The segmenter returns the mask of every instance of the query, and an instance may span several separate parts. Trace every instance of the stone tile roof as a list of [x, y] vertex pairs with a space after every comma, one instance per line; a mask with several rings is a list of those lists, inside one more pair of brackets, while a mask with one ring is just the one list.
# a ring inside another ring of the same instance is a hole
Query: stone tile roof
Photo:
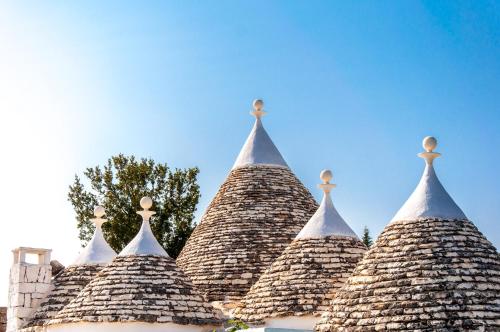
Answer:
[[138, 256], [119, 256], [99, 273], [81, 292], [81, 293], [50, 321], [48, 325], [82, 322], [134, 322], [187, 324], [217, 326], [221, 323], [212, 308], [193, 288], [192, 284], [182, 271], [177, 268], [173, 259], [164, 256], [140, 255]]
[[316, 327], [316, 331], [361, 331], [365, 332], [390, 330], [407, 331], [500, 331], [500, 258], [496, 249], [478, 230], [469, 220], [446, 220], [431, 218], [426, 220], [413, 221], [409, 220], [393, 222], [386, 227], [375, 243], [366, 254], [344, 286], [337, 294], [329, 310]]
[[298, 239], [293, 241], [253, 286], [243, 300], [240, 306], [235, 312], [235, 316], [243, 321], [254, 324], [263, 324], [266, 318], [270, 318], [286, 316], [318, 315], [327, 309], [330, 302], [336, 291], [345, 281], [352, 272], [356, 264], [362, 257], [367, 247], [357, 238], [342, 236], [328, 236], [321, 238]]
[[97, 274], [105, 265], [88, 264], [86, 265], [77, 265], [69, 266], [56, 275], [52, 281], [52, 290], [48, 295], [41, 303], [39, 307], [35, 312], [32, 319], [25, 327], [42, 326], [52, 318], [80, 293], [80, 292]]
[[201, 221], [192, 234], [177, 260], [178, 265], [191, 279], [195, 285], [210, 301], [237, 300], [242, 298], [265, 270], [282, 252], [302, 228], [316, 210], [318, 206], [310, 193], [287, 167], [266, 165], [248, 165], [233, 169], [208, 207]]

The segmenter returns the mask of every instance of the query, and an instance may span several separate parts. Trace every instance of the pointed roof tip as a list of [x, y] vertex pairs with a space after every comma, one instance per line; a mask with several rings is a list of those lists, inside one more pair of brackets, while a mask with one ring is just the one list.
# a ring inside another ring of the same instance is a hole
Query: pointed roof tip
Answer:
[[96, 206], [94, 209], [94, 214], [95, 218], [91, 219], [95, 226], [95, 230], [91, 240], [77, 258], [72, 265], [99, 264], [109, 264], [117, 255], [104, 238], [101, 227], [108, 220], [102, 218], [105, 214], [105, 209], [101, 206]]
[[330, 192], [337, 185], [329, 183], [333, 176], [331, 170], [324, 170], [320, 173], [320, 177], [323, 183], [317, 186], [325, 192], [321, 203], [318, 209], [300, 232], [295, 239], [320, 238], [331, 236], [344, 236], [358, 238], [356, 234], [339, 214], [335, 208], [331, 199]]
[[140, 200], [140, 204], [143, 209], [144, 210], [136, 212], [143, 217], [142, 225], [138, 233], [134, 238], [117, 256], [146, 255], [152, 255], [170, 257], [158, 242], [151, 229], [149, 220], [156, 212], [148, 210], [152, 207], [153, 203], [152, 199], [148, 197], [144, 197]]
[[448, 220], [467, 220], [466, 216], [448, 193], [439, 180], [433, 167], [433, 161], [442, 154], [433, 151], [437, 145], [437, 140], [433, 137], [429, 136], [424, 138], [423, 145], [425, 151], [417, 155], [425, 160], [426, 164], [422, 177], [415, 190], [390, 222], [402, 220], [415, 220], [433, 218]]
[[261, 119], [266, 113], [263, 109], [264, 107], [264, 103], [260, 98], [253, 101], [253, 111], [250, 113], [255, 116], [256, 120], [254, 125], [235, 162], [232, 168], [233, 169], [244, 166], [261, 164], [262, 165], [272, 165], [285, 167], [289, 168], [281, 154], [264, 128]]

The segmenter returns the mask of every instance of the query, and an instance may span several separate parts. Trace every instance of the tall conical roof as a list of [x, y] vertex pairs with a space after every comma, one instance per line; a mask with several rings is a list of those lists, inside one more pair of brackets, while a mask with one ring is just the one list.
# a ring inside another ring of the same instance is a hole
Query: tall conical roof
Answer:
[[331, 176], [331, 171], [323, 171], [320, 176], [324, 182], [320, 187], [324, 190], [324, 197], [319, 209], [296, 238], [272, 264], [252, 287], [235, 312], [235, 317], [251, 324], [264, 324], [268, 327], [311, 330], [319, 319], [320, 313], [326, 310], [337, 289], [343, 284], [365, 252], [366, 248], [334, 208], [330, 196], [330, 190], [335, 186], [329, 183]]
[[49, 322], [50, 326], [65, 324], [64, 331], [81, 330], [84, 323], [89, 330], [108, 325], [100, 325], [104, 323], [118, 323], [127, 324], [148, 323], [147, 327], [141, 326], [142, 331], [158, 330], [158, 325], [166, 329], [179, 329], [178, 325], [196, 325], [210, 328], [222, 324], [210, 304], [206, 303], [193, 287], [188, 277], [176, 267], [174, 260], [164, 253], [159, 251], [155, 244], [156, 240], [147, 225], [154, 212], [148, 210], [152, 205], [151, 198], [143, 198], [140, 203], [144, 210], [138, 212], [143, 218], [143, 227], [136, 238], [106, 267], [83, 289], [77, 297], [73, 300]]
[[52, 281], [52, 289], [34, 313], [32, 319], [27, 325], [27, 327], [40, 326], [44, 325], [77, 296], [80, 292], [97, 274], [101, 270], [115, 258], [116, 254], [103, 237], [101, 226], [106, 220], [102, 218], [105, 212], [101, 206], [96, 206], [94, 210], [95, 218], [91, 220], [95, 225], [95, 230], [92, 238], [74, 262], [74, 263], [65, 268], [54, 277]]
[[[235, 165], [205, 212], [200, 222], [187, 242], [177, 260], [178, 264], [193, 282], [210, 301], [240, 300], [264, 271], [279, 255], [297, 234], [318, 207], [310, 193], [290, 170], [265, 132], [259, 119]], [[261, 101], [256, 101], [254, 114], [259, 118], [263, 114]], [[268, 147], [272, 145], [273, 154], [262, 153], [261, 147]]]
[[440, 154], [432, 152], [436, 144], [435, 139], [427, 137], [424, 141], [425, 152], [421, 156], [427, 160], [427, 168], [417, 189], [404, 207], [386, 227], [334, 299], [330, 308], [316, 327], [316, 331], [376, 331], [381, 330], [418, 331], [495, 331], [500, 330], [500, 258], [496, 249], [466, 217], [445, 191], [431, 167], [432, 160]]

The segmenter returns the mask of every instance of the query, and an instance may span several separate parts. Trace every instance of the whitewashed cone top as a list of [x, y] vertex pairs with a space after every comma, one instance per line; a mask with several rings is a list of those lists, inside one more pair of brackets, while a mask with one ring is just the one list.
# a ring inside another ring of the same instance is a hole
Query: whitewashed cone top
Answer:
[[337, 185], [329, 183], [332, 178], [332, 174], [330, 170], [325, 170], [321, 172], [320, 178], [325, 182], [318, 187], [324, 190], [324, 196], [318, 209], [297, 236], [296, 239], [317, 238], [321, 238], [334, 235], [339, 236], [346, 236], [356, 238], [358, 238], [356, 234], [345, 221], [337, 211], [334, 206], [329, 192]]
[[418, 220], [432, 218], [451, 220], [468, 220], [464, 213], [447, 192], [439, 180], [435, 172], [433, 165], [433, 160], [441, 155], [433, 151], [437, 145], [437, 140], [433, 137], [426, 137], [423, 141], [423, 146], [426, 151], [417, 155], [426, 160], [426, 165], [421, 179], [415, 190], [391, 221], [410, 220]]
[[256, 120], [252, 130], [240, 152], [233, 167], [233, 169], [244, 166], [261, 164], [288, 167], [286, 162], [268, 134], [263, 126], [261, 118], [266, 113], [263, 110], [263, 100], [255, 100], [253, 103], [254, 111], [250, 113], [255, 116]]
[[136, 212], [143, 217], [142, 225], [138, 233], [134, 238], [119, 254], [119, 256], [140, 255], [149, 255], [164, 256], [168, 257], [167, 253], [159, 243], [152, 232], [150, 225], [150, 217], [156, 213], [149, 210], [152, 205], [152, 200], [148, 197], [143, 197], [140, 202], [141, 207], [145, 210]]
[[102, 230], [102, 224], [106, 222], [106, 219], [102, 218], [105, 213], [104, 208], [100, 206], [96, 206], [94, 210], [94, 214], [95, 218], [91, 220], [95, 225], [95, 230], [92, 238], [90, 241], [77, 258], [72, 265], [99, 264], [107, 264], [111, 262], [116, 256], [116, 252], [112, 249], [106, 241], [103, 235]]

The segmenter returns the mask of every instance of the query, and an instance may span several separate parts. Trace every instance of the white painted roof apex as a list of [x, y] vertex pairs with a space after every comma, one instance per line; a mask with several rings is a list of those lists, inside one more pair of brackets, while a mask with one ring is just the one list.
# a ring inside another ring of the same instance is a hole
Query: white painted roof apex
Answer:
[[432, 218], [447, 220], [466, 220], [467, 218], [464, 213], [447, 192], [439, 180], [435, 172], [433, 165], [434, 159], [438, 158], [441, 154], [433, 151], [437, 145], [437, 140], [433, 137], [428, 136], [423, 139], [423, 146], [426, 151], [418, 154], [419, 157], [425, 159], [426, 165], [421, 179], [415, 190], [393, 218], [391, 222], [402, 220], [416, 220]]
[[97, 264], [107, 264], [111, 262], [116, 256], [116, 252], [111, 248], [104, 238], [102, 231], [102, 224], [108, 220], [102, 218], [106, 212], [102, 206], [96, 206], [94, 209], [94, 214], [95, 218], [90, 220], [95, 224], [95, 230], [92, 238], [90, 241], [77, 258], [72, 265]]
[[234, 164], [233, 169], [244, 166], [249, 165], [263, 164], [264, 165], [273, 165], [285, 167], [289, 167], [288, 166], [281, 154], [274, 144], [264, 128], [261, 119], [266, 113], [263, 109], [264, 105], [263, 101], [259, 99], [253, 101], [254, 110], [250, 113], [256, 117], [255, 123]]
[[349, 226], [340, 215], [335, 208], [331, 199], [330, 194], [331, 189], [335, 188], [337, 185], [329, 183], [333, 176], [331, 170], [323, 170], [320, 175], [321, 180], [323, 180], [323, 184], [317, 186], [325, 192], [321, 203], [318, 209], [297, 236], [296, 239], [321, 238], [334, 235], [339, 236], [345, 236], [358, 238], [356, 234]]
[[119, 254], [119, 256], [140, 255], [145, 255], [168, 256], [168, 255], [161, 245], [160, 245], [152, 232], [149, 220], [156, 212], [148, 210], [152, 207], [153, 202], [151, 198], [147, 197], [143, 197], [140, 201], [140, 205], [144, 210], [136, 212], [143, 217], [142, 225], [138, 233], [134, 238]]

